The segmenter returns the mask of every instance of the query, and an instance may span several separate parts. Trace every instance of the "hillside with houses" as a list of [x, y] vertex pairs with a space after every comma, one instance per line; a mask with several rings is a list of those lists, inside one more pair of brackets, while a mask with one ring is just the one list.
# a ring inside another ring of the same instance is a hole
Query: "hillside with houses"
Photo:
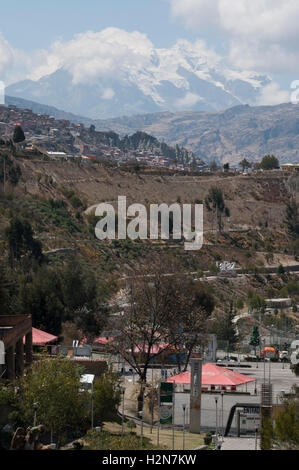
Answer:
[[72, 123], [68, 120], [62, 119], [58, 120], [51, 116], [43, 114], [35, 114], [29, 109], [20, 109], [13, 106], [0, 106], [0, 137], [5, 141], [10, 139], [17, 125], [22, 127], [27, 141], [23, 143], [24, 150], [30, 152], [34, 149], [42, 152], [52, 158], [78, 159], [99, 161], [105, 159], [121, 164], [130, 162], [159, 167], [173, 169], [177, 168], [182, 170], [190, 168], [197, 168], [204, 163], [192, 152], [178, 146], [171, 147], [155, 138], [144, 132], [137, 132], [130, 136], [120, 137], [117, 133], [110, 131], [102, 132], [96, 131], [94, 124], [88, 128], [80, 123]]

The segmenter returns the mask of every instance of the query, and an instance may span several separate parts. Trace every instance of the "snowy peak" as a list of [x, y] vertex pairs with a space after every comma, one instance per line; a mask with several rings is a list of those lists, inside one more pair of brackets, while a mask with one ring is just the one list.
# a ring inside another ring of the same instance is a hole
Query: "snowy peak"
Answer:
[[[182, 39], [169, 49], [141, 48], [136, 57], [120, 61], [111, 70], [99, 71], [91, 76], [88, 71], [79, 75], [69, 66], [69, 62], [62, 63], [60, 69], [35, 81], [28, 80], [14, 84], [7, 88], [7, 94], [41, 103], [95, 119], [111, 118], [123, 115], [143, 114], [161, 111], [219, 111], [242, 104], [255, 104], [262, 89], [272, 82], [268, 76], [260, 76], [253, 72], [231, 70], [216, 53], [208, 49], [204, 42], [199, 40], [193, 43]], [[88, 68], [89, 62], [83, 65]]]

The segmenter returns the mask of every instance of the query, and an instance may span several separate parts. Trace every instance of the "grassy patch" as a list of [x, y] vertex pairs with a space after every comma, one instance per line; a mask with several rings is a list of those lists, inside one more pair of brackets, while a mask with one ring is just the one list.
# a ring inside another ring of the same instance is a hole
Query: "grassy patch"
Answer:
[[[100, 442], [100, 450], [132, 450], [149, 449], [172, 450], [173, 444], [173, 434], [172, 429], [159, 428], [159, 446], [158, 441], [157, 428], [154, 427], [151, 432], [151, 428], [147, 426], [143, 426], [143, 447], [141, 447], [141, 428], [138, 424], [132, 433], [131, 430], [127, 424], [125, 424], [124, 431], [124, 436], [121, 435], [121, 425], [114, 422], [106, 422], [100, 438], [98, 434], [94, 432], [88, 434], [84, 441], [86, 442], [88, 449], [97, 450]], [[204, 444], [204, 434], [193, 434], [186, 431], [185, 434], [185, 450], [191, 450]], [[175, 430], [174, 435], [174, 446], [175, 450], [183, 450], [183, 431], [179, 431]]]

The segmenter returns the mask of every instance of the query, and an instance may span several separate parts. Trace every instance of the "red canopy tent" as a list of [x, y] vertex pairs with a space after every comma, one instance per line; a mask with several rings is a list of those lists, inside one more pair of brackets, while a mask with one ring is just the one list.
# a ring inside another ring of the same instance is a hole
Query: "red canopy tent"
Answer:
[[[56, 343], [58, 341], [58, 337], [37, 329], [36, 328], [32, 328], [32, 344], [35, 346], [44, 346]], [[23, 338], [23, 343], [25, 343], [25, 338]]]
[[[204, 390], [210, 387], [212, 390], [219, 387], [224, 390], [228, 388], [232, 390], [236, 390], [236, 387], [245, 384], [256, 381], [256, 379], [222, 367], [209, 363], [202, 365], [202, 389]], [[171, 383], [182, 384], [191, 384], [191, 372], [184, 372], [175, 376], [168, 378], [167, 382]]]

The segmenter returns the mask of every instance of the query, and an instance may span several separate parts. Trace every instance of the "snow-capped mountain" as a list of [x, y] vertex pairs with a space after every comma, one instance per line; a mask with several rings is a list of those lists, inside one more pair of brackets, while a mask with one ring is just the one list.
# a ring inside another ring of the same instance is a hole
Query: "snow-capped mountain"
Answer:
[[120, 116], [150, 113], [161, 111], [219, 111], [241, 104], [255, 104], [263, 88], [271, 83], [271, 79], [266, 76], [261, 76], [253, 72], [236, 71], [227, 67], [221, 58], [212, 52], [196, 46], [188, 41], [180, 40], [170, 49], [152, 49], [150, 54], [145, 59], [134, 62], [119, 62], [116, 73], [110, 75], [98, 73], [92, 80], [76, 80], [71, 70], [64, 64], [51, 74], [42, 77], [37, 80], [26, 80], [9, 86], [6, 91], [8, 95], [35, 101], [94, 119], [102, 119]]

